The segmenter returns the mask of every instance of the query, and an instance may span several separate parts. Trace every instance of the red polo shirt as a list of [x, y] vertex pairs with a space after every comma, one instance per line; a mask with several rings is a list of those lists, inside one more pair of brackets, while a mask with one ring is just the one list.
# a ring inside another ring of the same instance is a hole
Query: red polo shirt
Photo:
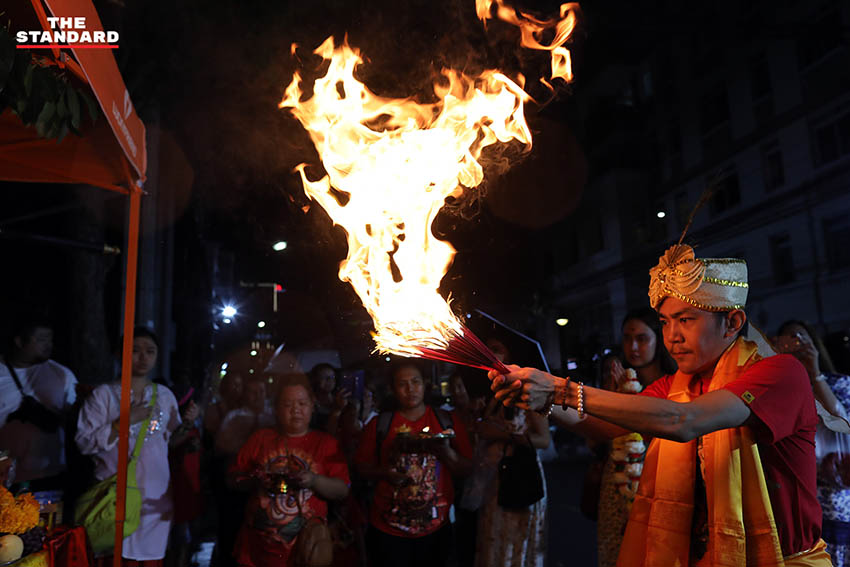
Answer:
[[[783, 555], [787, 556], [812, 548], [820, 540], [822, 512], [817, 499], [816, 481], [815, 434], [818, 419], [811, 385], [806, 370], [798, 360], [790, 355], [776, 355], [764, 359], [754, 364], [737, 379], [723, 387], [743, 400], [763, 426], [755, 430]], [[667, 399], [673, 377], [671, 374], [658, 379], [639, 394]]]

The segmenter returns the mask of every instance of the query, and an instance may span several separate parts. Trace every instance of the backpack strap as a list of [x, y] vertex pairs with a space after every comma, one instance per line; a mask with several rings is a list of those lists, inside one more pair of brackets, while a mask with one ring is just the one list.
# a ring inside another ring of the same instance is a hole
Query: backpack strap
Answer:
[[385, 440], [388, 434], [391, 423], [394, 417], [394, 411], [385, 411], [380, 413], [376, 420], [376, 460], [379, 466], [381, 461], [381, 450], [383, 441]]
[[5, 364], [7, 367], [16, 385], [20, 392], [22, 397], [24, 397], [28, 394], [25, 394], [24, 390], [11, 361], [12, 360], [4, 360]]

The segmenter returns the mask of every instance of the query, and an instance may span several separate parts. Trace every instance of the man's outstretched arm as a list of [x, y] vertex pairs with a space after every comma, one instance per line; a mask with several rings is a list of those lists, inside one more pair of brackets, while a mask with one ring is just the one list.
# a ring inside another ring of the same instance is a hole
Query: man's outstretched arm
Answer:
[[[592, 416], [579, 423], [577, 414], [560, 410], [554, 412], [556, 422], [573, 428], [578, 432], [594, 438], [610, 437], [632, 431], [655, 437], [684, 442], [710, 432], [742, 425], [751, 415], [749, 407], [733, 393], [725, 390], [712, 391], [691, 402], [681, 403], [665, 399], [629, 394], [622, 394], [585, 386], [583, 403], [585, 415]], [[567, 405], [574, 409], [578, 402], [578, 385], [535, 369], [510, 366], [512, 372], [506, 376], [491, 374], [496, 398], [503, 402], [527, 409], [541, 410], [552, 397], [556, 388], [567, 387]]]

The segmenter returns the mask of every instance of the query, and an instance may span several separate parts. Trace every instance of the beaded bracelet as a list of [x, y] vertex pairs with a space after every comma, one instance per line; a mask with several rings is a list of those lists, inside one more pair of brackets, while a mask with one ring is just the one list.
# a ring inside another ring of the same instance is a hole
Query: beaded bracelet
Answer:
[[583, 382], [577, 382], [578, 391], [577, 394], [577, 407], [576, 407], [579, 419], [583, 419], [585, 417], [584, 408], [584, 399]]

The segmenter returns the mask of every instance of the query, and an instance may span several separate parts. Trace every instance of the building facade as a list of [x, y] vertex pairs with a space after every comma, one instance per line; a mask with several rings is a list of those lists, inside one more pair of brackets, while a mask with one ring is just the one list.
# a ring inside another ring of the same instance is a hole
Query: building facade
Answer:
[[[850, 99], [850, 4], [834, 1], [804, 3], [788, 0], [769, 4], [747, 3], [733, 12], [689, 11], [672, 3], [657, 3], [663, 31], [646, 47], [574, 87], [579, 130], [592, 172], [581, 205], [575, 213], [540, 236], [547, 276], [543, 288], [549, 310], [536, 329], [555, 368], [563, 357], [577, 357], [618, 340], [621, 321], [628, 309], [647, 305], [648, 270], [666, 248], [679, 240], [691, 211], [708, 187], [714, 194], [698, 211], [684, 239], [703, 257], [742, 257], [748, 261], [750, 291], [747, 310], [751, 321], [771, 335], [786, 318], [803, 319], [825, 334], [850, 329]], [[696, 22], [707, 19], [719, 22], [710, 35]], [[554, 325], [557, 318], [569, 319], [562, 328]], [[603, 21], [595, 32], [604, 36]]]

